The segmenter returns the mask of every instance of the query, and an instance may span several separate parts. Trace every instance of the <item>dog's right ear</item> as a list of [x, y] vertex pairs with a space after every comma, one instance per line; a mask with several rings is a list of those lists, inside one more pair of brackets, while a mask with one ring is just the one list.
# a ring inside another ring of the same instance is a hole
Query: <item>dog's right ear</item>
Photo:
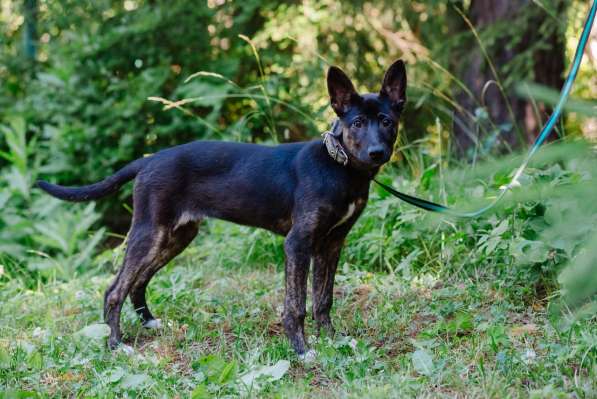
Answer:
[[331, 105], [337, 115], [340, 116], [344, 115], [348, 110], [351, 104], [358, 96], [358, 95], [351, 81], [345, 73], [339, 68], [335, 66], [331, 66], [328, 71], [327, 78], [327, 85], [331, 103]]

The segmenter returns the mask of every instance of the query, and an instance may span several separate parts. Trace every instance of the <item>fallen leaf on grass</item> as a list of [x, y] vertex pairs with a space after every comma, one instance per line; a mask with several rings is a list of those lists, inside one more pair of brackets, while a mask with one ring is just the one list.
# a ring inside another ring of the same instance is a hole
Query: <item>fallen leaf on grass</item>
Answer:
[[108, 336], [110, 332], [110, 329], [108, 325], [103, 323], [99, 323], [95, 324], [92, 324], [85, 327], [77, 332], [77, 335], [93, 339], [101, 339]]
[[123, 389], [137, 389], [143, 387], [147, 385], [151, 382], [151, 378], [145, 374], [127, 374], [123, 379], [120, 384]]
[[263, 366], [255, 370], [249, 372], [241, 376], [241, 380], [247, 387], [251, 387], [258, 388], [257, 380], [261, 378], [268, 381], [275, 381], [281, 379], [287, 372], [290, 366], [290, 362], [286, 360], [281, 360], [272, 366]]
[[530, 335], [537, 334], [538, 332], [538, 327], [537, 325], [533, 323], [529, 323], [529, 324], [514, 326], [510, 331], [510, 335], [514, 337], [517, 337], [522, 336], [526, 334]]
[[107, 381], [111, 383], [114, 383], [119, 381], [124, 377], [125, 373], [124, 369], [121, 367], [116, 367], [116, 368], [109, 370], [103, 374], [105, 375]]

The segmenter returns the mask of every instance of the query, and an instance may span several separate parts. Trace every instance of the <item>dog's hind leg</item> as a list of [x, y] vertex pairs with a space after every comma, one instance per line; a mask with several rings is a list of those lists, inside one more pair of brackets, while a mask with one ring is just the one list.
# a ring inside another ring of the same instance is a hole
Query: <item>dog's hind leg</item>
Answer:
[[166, 228], [149, 223], [137, 224], [133, 223], [123, 265], [114, 281], [105, 293], [104, 306], [104, 317], [111, 330], [109, 340], [109, 345], [111, 349], [117, 348], [121, 340], [120, 321], [120, 315], [123, 303], [141, 272], [153, 266], [159, 258], [161, 252], [164, 248], [166, 241]]
[[198, 222], [190, 222], [176, 228], [171, 233], [161, 252], [153, 265], [141, 271], [133, 284], [130, 293], [130, 298], [134, 308], [140, 317], [144, 327], [149, 328], [159, 328], [159, 322], [152, 314], [149, 309], [146, 300], [146, 289], [150, 281], [155, 274], [171, 260], [179, 254], [190, 244], [197, 234], [198, 230]]

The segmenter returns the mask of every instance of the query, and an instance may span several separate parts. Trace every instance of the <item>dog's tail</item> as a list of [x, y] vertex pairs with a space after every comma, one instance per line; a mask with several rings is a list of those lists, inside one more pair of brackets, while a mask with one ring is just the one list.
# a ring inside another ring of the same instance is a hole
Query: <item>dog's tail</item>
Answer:
[[136, 177], [136, 176], [150, 157], [138, 159], [130, 163], [112, 175], [97, 183], [79, 187], [68, 187], [52, 184], [45, 181], [37, 181], [36, 186], [55, 197], [63, 200], [77, 202], [87, 201], [101, 198], [117, 191], [122, 185]]

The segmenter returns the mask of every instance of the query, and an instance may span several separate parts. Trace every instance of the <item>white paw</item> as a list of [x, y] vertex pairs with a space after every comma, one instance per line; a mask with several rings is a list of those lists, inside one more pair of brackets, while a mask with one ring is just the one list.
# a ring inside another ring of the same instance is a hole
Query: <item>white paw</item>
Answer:
[[130, 356], [134, 354], [134, 348], [130, 346], [123, 343], [122, 343], [118, 346], [118, 350], [127, 355]]
[[150, 329], [158, 329], [162, 328], [162, 324], [160, 319], [152, 319], [143, 323], [143, 327]]
[[303, 354], [299, 355], [298, 356], [300, 361], [302, 361], [304, 363], [310, 363], [314, 362], [317, 356], [317, 352], [315, 350], [311, 349], [308, 350], [308, 351]]

